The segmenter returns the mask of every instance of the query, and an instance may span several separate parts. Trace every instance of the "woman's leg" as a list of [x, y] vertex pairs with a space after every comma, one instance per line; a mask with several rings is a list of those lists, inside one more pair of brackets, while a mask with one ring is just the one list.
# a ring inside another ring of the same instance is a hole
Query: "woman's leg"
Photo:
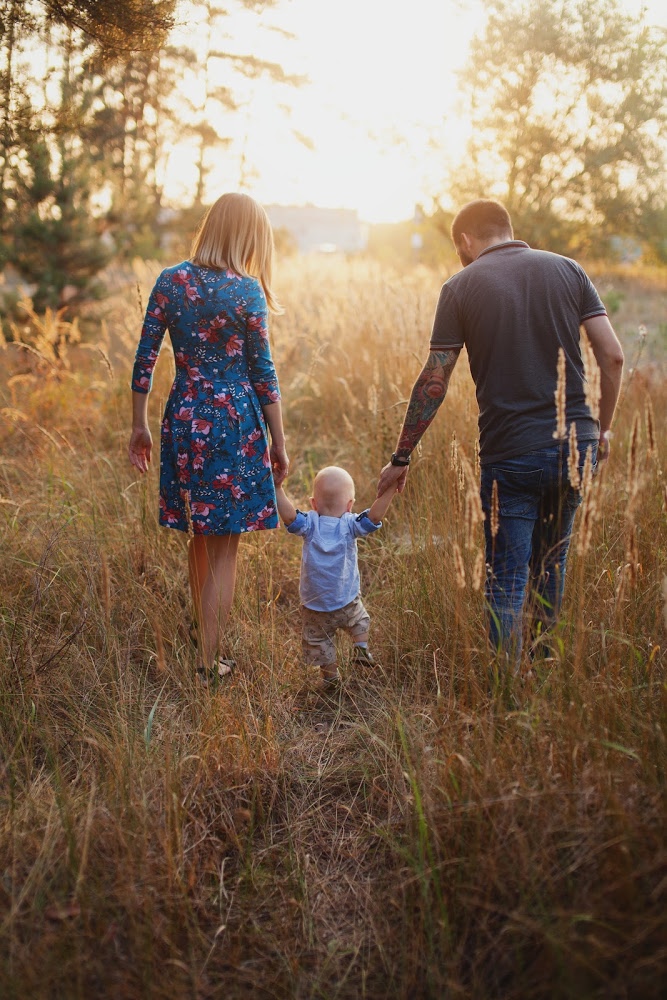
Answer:
[[199, 628], [200, 654], [203, 665], [208, 668], [212, 667], [220, 648], [222, 633], [226, 624], [234, 595], [238, 547], [240, 538], [239, 534], [221, 535], [197, 535], [190, 540], [188, 553], [193, 602], [197, 616]]

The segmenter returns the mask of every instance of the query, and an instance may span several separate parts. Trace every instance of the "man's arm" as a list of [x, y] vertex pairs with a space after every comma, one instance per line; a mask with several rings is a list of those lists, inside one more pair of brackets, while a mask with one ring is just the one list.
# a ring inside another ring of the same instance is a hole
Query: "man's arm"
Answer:
[[609, 452], [609, 439], [605, 436], [610, 429], [622, 382], [624, 358], [623, 350], [607, 316], [599, 315], [582, 321], [600, 371], [600, 403], [599, 407], [600, 433], [599, 459], [607, 459]]
[[[446, 350], [433, 349], [414, 385], [395, 452], [397, 458], [407, 460], [430, 424], [446, 395], [451, 375], [460, 352], [461, 348], [453, 348]], [[389, 464], [382, 469], [378, 485], [378, 497], [396, 482], [399, 493], [403, 491], [407, 475], [408, 467], [394, 466]]]

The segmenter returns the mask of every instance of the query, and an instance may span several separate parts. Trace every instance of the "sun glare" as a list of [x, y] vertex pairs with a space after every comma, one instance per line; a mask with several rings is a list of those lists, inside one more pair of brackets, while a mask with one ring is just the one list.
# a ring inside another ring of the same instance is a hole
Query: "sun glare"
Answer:
[[[378, 0], [285, 0], [259, 14], [231, 8], [215, 46], [224, 51], [254, 55], [282, 65], [287, 73], [308, 76], [308, 82], [295, 89], [264, 78], [233, 81], [238, 110], [229, 113], [211, 101], [206, 111], [218, 132], [231, 140], [227, 148], [211, 152], [206, 194], [211, 199], [224, 190], [243, 188], [264, 203], [305, 204], [356, 209], [365, 222], [389, 222], [410, 218], [416, 205], [444, 192], [449, 167], [459, 159], [469, 131], [458, 105], [457, 74], [466, 62], [470, 38], [481, 28], [485, 14], [482, 0]], [[165, 194], [175, 202], [190, 202], [196, 178], [194, 143], [180, 142], [172, 148], [165, 170]], [[194, 10], [185, 13], [174, 38], [175, 44], [189, 43], [196, 51], [201, 45], [202, 25]], [[214, 58], [208, 63], [211, 84], [229, 85], [229, 64]], [[196, 104], [202, 88], [194, 74], [183, 93]], [[665, 19], [655, 3], [643, 4], [653, 24]], [[640, 0], [626, 0], [627, 8], [637, 14]]]
[[[252, 53], [283, 65], [287, 72], [307, 76], [308, 82], [294, 89], [265, 79], [245, 81], [235, 85], [240, 110], [232, 114], [211, 108], [212, 124], [232, 141], [229, 150], [217, 153], [208, 180], [209, 197], [225, 189], [243, 187], [264, 203], [312, 204], [356, 209], [364, 222], [397, 221], [412, 216], [415, 204], [436, 193], [446, 171], [446, 157], [457, 152], [465, 140], [465, 125], [456, 117], [456, 73], [464, 63], [468, 41], [482, 20], [482, 3], [461, 4], [455, 0], [412, 0], [409, 9], [399, 0], [340, 0], [335, 6], [323, 0], [288, 0], [258, 17], [242, 10], [226, 21], [230, 37], [219, 40], [227, 50]], [[165, 177], [167, 195], [176, 200], [184, 200], [195, 179], [194, 148], [185, 143], [172, 150]], [[179, 29], [180, 37], [195, 47], [202, 28], [193, 18]], [[211, 60], [210, 75], [216, 84], [228, 82], [228, 69], [220, 60]], [[197, 84], [193, 78], [189, 98], [197, 100]], [[282, 31], [269, 30], [275, 23]]]

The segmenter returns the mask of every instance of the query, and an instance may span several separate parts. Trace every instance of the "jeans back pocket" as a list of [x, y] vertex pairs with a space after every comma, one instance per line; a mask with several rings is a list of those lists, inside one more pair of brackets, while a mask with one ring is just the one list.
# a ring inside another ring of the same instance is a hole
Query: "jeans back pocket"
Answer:
[[492, 466], [490, 471], [491, 481], [497, 481], [499, 510], [501, 516], [513, 517], [534, 518], [538, 516], [540, 501], [540, 493], [543, 475], [543, 469], [521, 470]]

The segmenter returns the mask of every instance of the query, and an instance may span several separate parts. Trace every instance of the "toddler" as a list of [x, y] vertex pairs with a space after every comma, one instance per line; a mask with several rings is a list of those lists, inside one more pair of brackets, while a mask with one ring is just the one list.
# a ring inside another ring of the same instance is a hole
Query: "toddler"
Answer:
[[374, 659], [368, 650], [369, 616], [360, 598], [360, 580], [357, 557], [357, 539], [377, 530], [396, 490], [395, 484], [377, 498], [370, 508], [357, 515], [352, 512], [355, 489], [353, 479], [346, 470], [335, 466], [323, 468], [315, 477], [310, 511], [306, 514], [296, 509], [287, 497], [281, 484], [276, 486], [278, 512], [289, 532], [303, 537], [303, 548], [300, 581], [303, 653], [307, 664], [320, 666], [323, 686], [333, 688], [340, 682], [334, 640], [337, 629], [347, 631], [354, 643], [353, 663], [373, 665]]

